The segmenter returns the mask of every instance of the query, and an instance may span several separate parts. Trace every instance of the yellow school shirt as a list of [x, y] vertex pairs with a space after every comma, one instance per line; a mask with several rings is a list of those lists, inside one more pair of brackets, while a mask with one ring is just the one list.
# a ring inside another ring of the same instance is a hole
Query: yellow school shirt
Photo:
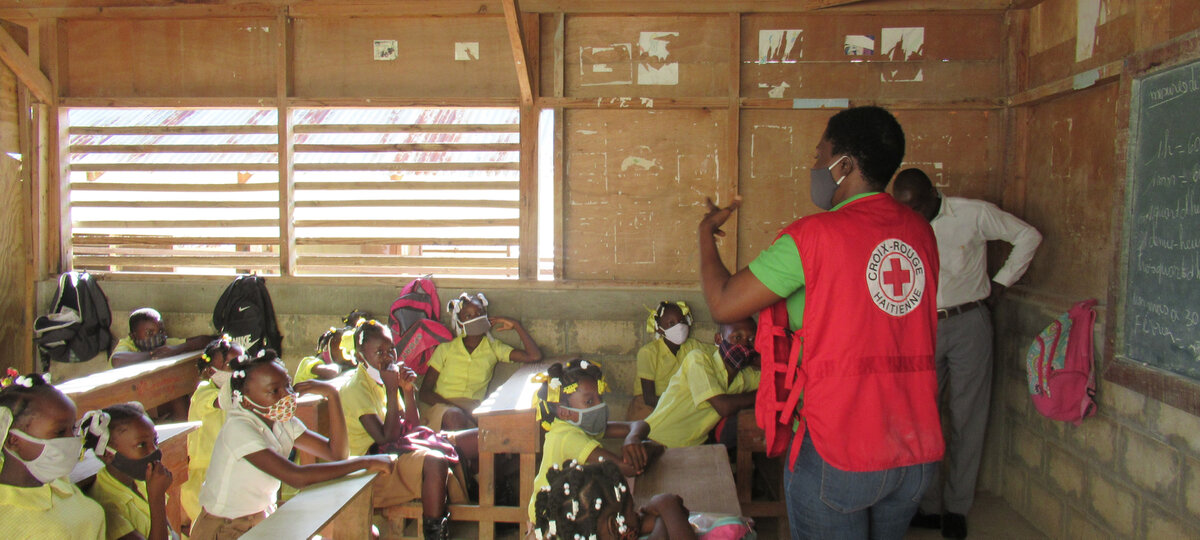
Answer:
[[[131, 335], [125, 337], [120, 339], [113, 350], [113, 354], [123, 352], [149, 352], [138, 349]], [[170, 338], [169, 336], [164, 344], [166, 346], [173, 346], [182, 344], [186, 342], [186, 340], [182, 338]]]
[[562, 465], [565, 461], [573, 459], [584, 464], [593, 451], [601, 446], [600, 440], [589, 435], [579, 427], [561, 420], [556, 420], [551, 424], [551, 428], [545, 436], [541, 466], [534, 481], [532, 498], [528, 503], [528, 512], [530, 521], [534, 521], [535, 502], [537, 494], [543, 487], [548, 485], [547, 472], [553, 465]]
[[463, 335], [451, 341], [438, 345], [431, 356], [429, 367], [437, 370], [439, 375], [435, 392], [446, 399], [465, 398], [479, 401], [483, 399], [492, 377], [495, 365], [499, 362], [510, 362], [510, 356], [514, 348], [500, 341], [486, 336], [473, 351], [468, 353], [463, 342]]
[[144, 537], [150, 537], [151, 517], [147, 497], [146, 482], [134, 480], [137, 493], [113, 477], [106, 467], [100, 470], [88, 494], [94, 500], [101, 505], [104, 510], [108, 540], [114, 540], [136, 531]]
[[297, 367], [293, 380], [293, 384], [299, 383], [304, 381], [318, 379], [317, 375], [313, 372], [313, 368], [325, 364], [324, 359], [318, 356], [308, 356], [301, 359]]
[[715, 345], [703, 343], [693, 337], [688, 339], [678, 348], [678, 354], [673, 354], [662, 337], [644, 345], [637, 353], [637, 379], [634, 385], [634, 396], [643, 395], [641, 379], [654, 381], [656, 395], [661, 396], [665, 391], [673, 375], [677, 372], [682, 360], [693, 350], [702, 349], [707, 355], [716, 349]]
[[[365, 364], [359, 364], [351, 378], [339, 391], [341, 403], [347, 429], [349, 452], [351, 456], [360, 456], [366, 454], [369, 448], [375, 441], [365, 429], [360, 420], [361, 416], [369, 414], [377, 415], [381, 424], [386, 416], [386, 391], [384, 386], [375, 382], [366, 371]], [[402, 401], [399, 410], [405, 410]]]
[[707, 400], [717, 395], [736, 394], [757, 390], [761, 373], [753, 367], [743, 368], [729, 383], [726, 369], [718, 351], [707, 355], [699, 349], [686, 355], [679, 371], [673, 377], [655, 409], [646, 420], [650, 427], [650, 438], [670, 448], [702, 445], [708, 434], [719, 421], [720, 416]]
[[18, 487], [0, 484], [0, 526], [4, 529], [3, 537], [9, 540], [37, 540], [51, 538], [58, 540], [103, 540], [105, 536], [105, 513], [99, 504], [86, 496], [66, 476], [38, 487]]
[[201, 422], [201, 427], [187, 435], [187, 447], [189, 459], [188, 478], [181, 486], [180, 495], [181, 505], [189, 517], [194, 520], [198, 517], [201, 508], [198, 498], [211, 458], [216, 439], [225, 421], [225, 411], [216, 406], [219, 391], [218, 387], [210, 381], [201, 381], [192, 395], [187, 420]]

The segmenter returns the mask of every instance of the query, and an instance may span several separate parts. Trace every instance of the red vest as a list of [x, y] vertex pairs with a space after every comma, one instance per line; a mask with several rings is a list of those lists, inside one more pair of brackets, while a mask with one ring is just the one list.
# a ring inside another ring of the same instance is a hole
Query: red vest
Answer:
[[800, 428], [793, 436], [789, 465], [796, 460], [806, 425], [816, 449], [825, 461], [839, 469], [849, 471], [875, 471], [940, 460], [944, 449], [937, 407], [937, 385], [934, 360], [936, 341], [936, 290], [939, 262], [936, 241], [927, 221], [885, 193], [854, 200], [835, 211], [816, 214], [795, 221], [779, 234], [791, 236], [797, 245], [805, 279], [805, 299], [802, 329], [789, 333], [785, 300], [761, 312], [756, 343], [764, 364], [755, 413], [776, 456], [785, 447], [799, 400], [803, 400]]

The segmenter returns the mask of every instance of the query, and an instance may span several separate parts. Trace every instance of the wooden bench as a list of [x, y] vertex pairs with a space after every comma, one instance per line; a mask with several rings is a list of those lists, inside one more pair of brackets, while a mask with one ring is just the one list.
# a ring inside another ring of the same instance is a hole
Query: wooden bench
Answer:
[[324, 538], [361, 540], [371, 538], [372, 494], [372, 484], [378, 473], [360, 471], [343, 477], [306, 487], [282, 505], [270, 516], [240, 538], [248, 540], [304, 539], [319, 534]]
[[[173, 481], [169, 491], [167, 511], [168, 519], [178, 529], [185, 519], [180, 502], [180, 488], [187, 478], [188, 471], [187, 434], [199, 428], [200, 422], [183, 422], [179, 423], [156, 425], [159, 447], [163, 453], [162, 462], [173, 475]], [[89, 449], [70, 474], [70, 480], [86, 490], [93, 482], [97, 473], [104, 467], [104, 463]]]
[[[547, 369], [549, 362], [523, 365], [492, 393], [473, 412], [479, 425], [479, 505], [449, 505], [451, 520], [479, 522], [479, 538], [485, 540], [494, 539], [496, 522], [520, 524], [524, 537], [528, 518], [526, 505], [531, 495], [533, 481], [537, 471], [536, 455], [541, 451], [541, 432], [537, 425], [532, 400], [540, 385], [531, 381], [533, 376]], [[519, 473], [520, 489], [518, 506], [496, 506], [495, 501], [495, 458], [496, 454], [519, 454]], [[406, 525], [406, 520], [416, 520], [422, 515], [420, 502], [383, 509], [382, 513], [391, 525], [392, 537], [401, 537]]]
[[667, 449], [655, 463], [648, 467], [644, 475], [631, 480], [636, 508], [648, 504], [653, 496], [663, 493], [673, 493], [680, 496], [688, 509], [693, 512], [707, 512], [734, 515], [743, 515], [737, 497], [733, 473], [730, 467], [727, 448], [723, 445], [716, 444], [699, 446]]
[[737, 423], [736, 477], [737, 499], [740, 503], [742, 515], [750, 517], [769, 517], [779, 519], [779, 531], [786, 531], [788, 516], [781, 475], [773, 487], [779, 496], [776, 500], [756, 501], [752, 500], [752, 484], [755, 470], [753, 459], [755, 453], [765, 454], [766, 450], [765, 432], [757, 425], [753, 408], [739, 411]]
[[60, 383], [56, 387], [74, 401], [80, 418], [89, 410], [101, 409], [119, 403], [138, 401], [148, 410], [181, 397], [192, 395], [200, 380], [196, 360], [203, 351], [193, 351], [169, 357], [111, 369]]

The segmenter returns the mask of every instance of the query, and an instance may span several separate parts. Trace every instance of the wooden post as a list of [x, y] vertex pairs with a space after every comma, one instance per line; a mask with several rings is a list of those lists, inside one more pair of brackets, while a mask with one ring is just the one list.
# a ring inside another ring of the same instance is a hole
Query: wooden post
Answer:
[[294, 214], [294, 156], [293, 129], [289, 101], [292, 77], [291, 53], [292, 43], [291, 21], [285, 8], [277, 14], [275, 28], [277, 43], [276, 65], [277, 85], [278, 158], [279, 222], [279, 256], [280, 272], [281, 276], [293, 276], [296, 272], [296, 254]]
[[[538, 185], [538, 146], [540, 110], [533, 105], [533, 95], [536, 91], [536, 79], [530, 80], [530, 71], [536, 72], [537, 63], [526, 60], [525, 42], [535, 47], [539, 40], [539, 24], [529, 24], [515, 7], [514, 0], [505, 0], [506, 20], [515, 17], [519, 24], [514, 28], [510, 19], [509, 31], [511, 39], [514, 31], [519, 32], [513, 40], [514, 56], [517, 66], [519, 83], [521, 87], [520, 126], [519, 219], [519, 248], [518, 275], [521, 280], [537, 281], [538, 277], [538, 216], [539, 212]], [[513, 3], [514, 12], [510, 15], [508, 10]]]
[[[741, 17], [739, 13], [730, 13], [728, 17], [730, 26], [729, 72], [728, 77], [728, 104], [726, 138], [726, 171], [731, 187], [730, 192], [736, 195], [739, 191], [740, 90], [740, 58], [741, 52], [740, 35]], [[741, 262], [738, 258], [738, 223], [742, 221], [740, 211], [734, 223], [724, 227], [725, 235], [721, 247], [724, 252], [721, 257], [730, 264], [732, 272], [736, 272]], [[719, 202], [722, 206], [730, 204], [733, 199]]]
[[521, 104], [526, 105], [531, 105], [533, 100], [533, 86], [529, 61], [524, 38], [526, 36], [521, 13], [516, 4], [516, 0], [502, 0], [503, 7], [508, 33], [510, 39], [521, 97]]

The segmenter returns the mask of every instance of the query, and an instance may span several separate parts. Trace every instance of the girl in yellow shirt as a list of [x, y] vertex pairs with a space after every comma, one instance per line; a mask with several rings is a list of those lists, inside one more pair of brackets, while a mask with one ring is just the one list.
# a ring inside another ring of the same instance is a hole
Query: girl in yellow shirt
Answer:
[[678, 370], [683, 360], [691, 351], [699, 349], [711, 354], [716, 349], [712, 345], [703, 343], [689, 334], [694, 321], [689, 307], [683, 302], [662, 301], [646, 320], [646, 330], [657, 337], [637, 352], [637, 380], [634, 386], [634, 397], [630, 402], [626, 417], [629, 421], [645, 419], [653, 411], [673, 376]]
[[353, 362], [348, 362], [343, 359], [343, 352], [340, 345], [345, 329], [331, 327], [317, 339], [316, 353], [312, 356], [303, 357], [297, 366], [293, 381], [295, 383], [316, 379], [323, 380], [332, 380], [342, 373], [343, 364], [353, 366]]
[[80, 425], [85, 432], [85, 447], [92, 449], [105, 466], [98, 474], [88, 494], [104, 508], [108, 540], [166, 540], [172, 536], [166, 512], [167, 491], [172, 483], [172, 473], [161, 463], [162, 453], [158, 447], [155, 427], [139, 403], [126, 403], [86, 413]]
[[80, 458], [83, 442], [76, 427], [76, 408], [71, 400], [39, 375], [18, 376], [11, 371], [0, 385], [0, 443], [3, 447], [3, 465], [0, 469], [0, 522], [4, 529], [4, 538], [13, 540], [53, 538], [57, 539], [99, 540], [104, 538], [105, 528], [104, 512], [98, 504], [84, 495], [68, 477]]
[[231, 361], [244, 355], [243, 348], [228, 335], [223, 335], [207, 345], [198, 363], [202, 379], [192, 396], [188, 413], [188, 421], [201, 421], [201, 427], [187, 436], [187, 446], [189, 458], [188, 477], [181, 487], [180, 500], [189, 522], [197, 518], [201, 509], [199, 494], [208, 469], [214, 444], [226, 417], [225, 410], [229, 408], [231, 371], [228, 365]]

